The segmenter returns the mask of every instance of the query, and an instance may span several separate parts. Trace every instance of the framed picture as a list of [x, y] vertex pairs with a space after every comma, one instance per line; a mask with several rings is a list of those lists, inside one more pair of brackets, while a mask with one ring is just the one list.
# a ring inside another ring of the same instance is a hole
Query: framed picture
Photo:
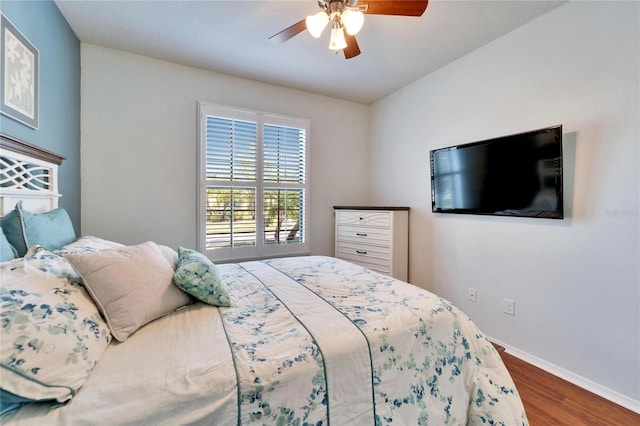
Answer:
[[39, 119], [39, 52], [35, 47], [8, 19], [5, 15], [1, 13], [0, 35], [0, 112], [5, 115], [37, 130]]

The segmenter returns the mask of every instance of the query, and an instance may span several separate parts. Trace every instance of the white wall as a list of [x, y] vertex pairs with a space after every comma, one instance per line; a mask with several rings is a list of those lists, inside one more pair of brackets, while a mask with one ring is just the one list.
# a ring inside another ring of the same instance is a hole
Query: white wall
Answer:
[[[640, 410], [640, 339], [639, 122], [640, 2], [570, 2], [374, 104], [370, 117], [372, 201], [410, 206], [410, 281], [444, 296], [466, 311], [488, 335], [577, 378], [633, 408]], [[431, 214], [428, 153], [432, 149], [555, 125], [564, 125], [565, 209], [564, 221]], [[502, 314], [502, 298], [515, 299], [516, 316]], [[466, 301], [467, 288], [477, 288], [477, 303]]]
[[81, 90], [81, 121], [82, 231], [84, 235], [95, 235], [129, 244], [150, 240], [171, 246], [196, 247], [196, 147], [197, 137], [196, 104], [197, 100], [311, 119], [311, 249], [313, 254], [333, 255], [333, 206], [365, 202], [368, 197], [367, 144], [368, 110], [366, 106], [197, 69], [83, 43], [81, 47], [82, 77]]

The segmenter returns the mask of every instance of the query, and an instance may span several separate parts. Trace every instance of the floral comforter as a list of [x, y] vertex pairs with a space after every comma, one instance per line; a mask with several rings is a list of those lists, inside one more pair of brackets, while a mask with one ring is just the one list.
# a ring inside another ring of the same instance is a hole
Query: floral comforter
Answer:
[[32, 403], [5, 419], [11, 424], [31, 424], [35, 419], [41, 424], [159, 424], [396, 425], [527, 424], [526, 415], [514, 385], [497, 352], [468, 317], [446, 301], [426, 291], [337, 259], [317, 256], [217, 265], [231, 296], [230, 308], [217, 308], [197, 303], [148, 324], [123, 343], [112, 342], [77, 395], [67, 405], [57, 408]]

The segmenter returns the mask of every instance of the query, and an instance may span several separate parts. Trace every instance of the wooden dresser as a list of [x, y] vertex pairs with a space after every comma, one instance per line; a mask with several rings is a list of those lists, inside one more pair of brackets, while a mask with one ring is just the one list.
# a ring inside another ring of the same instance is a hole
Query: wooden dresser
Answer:
[[404, 281], [408, 280], [408, 225], [409, 207], [341, 206], [334, 206], [335, 214], [335, 257], [350, 261], [384, 274]]

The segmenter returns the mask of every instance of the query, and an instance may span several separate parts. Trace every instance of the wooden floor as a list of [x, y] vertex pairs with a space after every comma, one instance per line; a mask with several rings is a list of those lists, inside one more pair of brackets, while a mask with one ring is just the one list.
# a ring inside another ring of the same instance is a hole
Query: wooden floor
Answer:
[[578, 426], [640, 426], [640, 415], [604, 399], [525, 362], [501, 350], [502, 358], [514, 381], [522, 400], [531, 426], [563, 425]]

